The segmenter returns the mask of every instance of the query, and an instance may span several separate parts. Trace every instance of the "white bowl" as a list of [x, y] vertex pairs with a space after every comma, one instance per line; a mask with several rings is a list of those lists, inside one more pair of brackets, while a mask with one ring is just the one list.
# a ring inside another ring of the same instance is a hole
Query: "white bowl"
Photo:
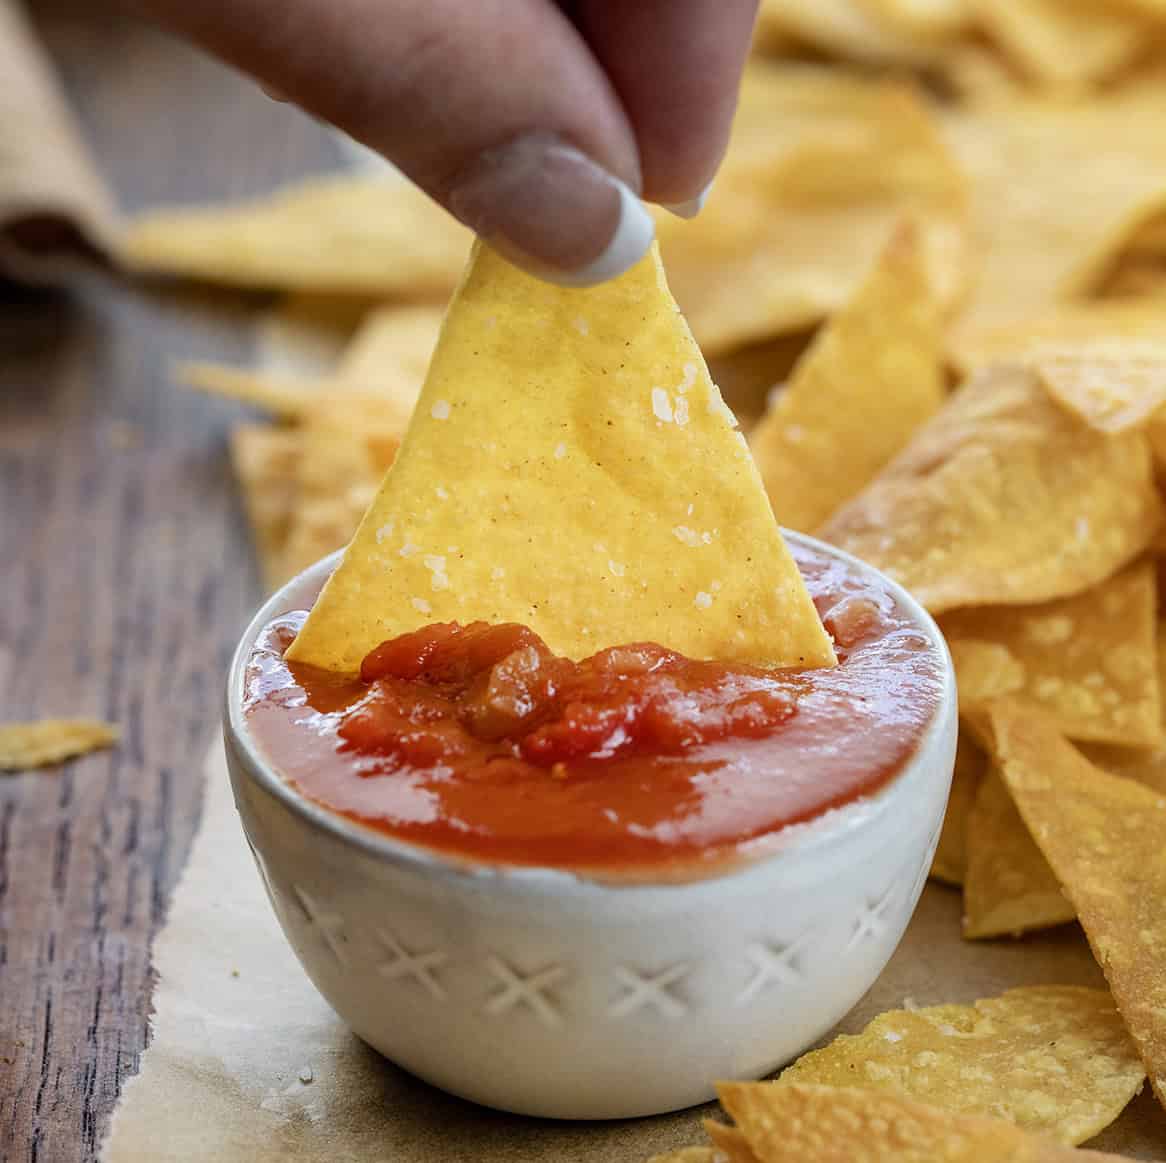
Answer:
[[[579, 1120], [639, 1116], [687, 1107], [713, 1098], [715, 1079], [757, 1079], [800, 1054], [843, 1018], [882, 972], [905, 930], [925, 882], [941, 825], [953, 766], [957, 721], [955, 686], [946, 646], [933, 621], [903, 589], [887, 582], [942, 661], [945, 692], [915, 754], [879, 793], [786, 831], [776, 853], [712, 879], [676, 884], [614, 886], [557, 870], [459, 865], [345, 819], [301, 797], [267, 764], [250, 737], [242, 707], [245, 673], [254, 640], [271, 619], [309, 605], [336, 562], [335, 556], [320, 562], [266, 601], [241, 639], [229, 676], [225, 725], [227, 754], [238, 810], [282, 928], [313, 983], [355, 1033], [395, 1063], [444, 1090], [492, 1107], [533, 1115]], [[788, 534], [871, 575], [875, 571], [832, 548]]]

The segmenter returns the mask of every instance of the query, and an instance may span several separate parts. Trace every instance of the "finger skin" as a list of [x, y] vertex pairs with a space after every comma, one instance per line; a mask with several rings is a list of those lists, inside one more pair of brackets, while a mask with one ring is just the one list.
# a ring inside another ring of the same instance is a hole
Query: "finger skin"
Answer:
[[756, 0], [577, 0], [570, 10], [618, 92], [636, 135], [643, 178], [643, 196], [649, 200], [663, 203], [680, 202], [697, 197], [711, 181], [724, 154], [758, 6]]
[[638, 192], [641, 185], [635, 135], [612, 84], [574, 25], [555, 4], [542, 0], [266, 0], [138, 0], [141, 7], [163, 23], [189, 37], [390, 158], [421, 187], [445, 204], [462, 171], [484, 152], [530, 132], [558, 134]]

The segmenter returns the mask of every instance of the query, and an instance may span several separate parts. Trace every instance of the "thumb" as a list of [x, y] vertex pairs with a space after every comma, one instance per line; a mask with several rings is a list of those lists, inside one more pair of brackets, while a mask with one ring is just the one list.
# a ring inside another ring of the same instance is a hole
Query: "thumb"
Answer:
[[621, 273], [643, 256], [653, 237], [653, 221], [637, 196], [642, 181], [636, 137], [612, 85], [573, 23], [549, 0], [294, 0], [140, 0], [158, 18], [381, 153], [457, 217], [518, 264], [546, 278], [570, 285], [589, 285]]

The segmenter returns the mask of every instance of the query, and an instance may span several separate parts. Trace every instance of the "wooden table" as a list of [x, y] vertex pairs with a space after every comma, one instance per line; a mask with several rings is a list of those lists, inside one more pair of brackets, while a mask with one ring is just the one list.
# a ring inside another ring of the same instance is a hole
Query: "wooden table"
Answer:
[[[93, 1159], [124, 1078], [135, 1071], [147, 1036], [150, 939], [162, 921], [199, 816], [199, 766], [214, 735], [227, 656], [259, 589], [229, 472], [224, 439], [239, 410], [176, 388], [167, 377], [171, 357], [247, 358], [261, 299], [241, 295], [158, 291], [95, 275], [68, 293], [0, 292], [0, 720], [73, 713], [107, 717], [123, 727], [122, 746], [53, 771], [0, 778], [0, 1161]], [[248, 193], [338, 162], [335, 143], [322, 128], [203, 58], [95, 2], [37, 4], [37, 17], [101, 163], [124, 208]]]

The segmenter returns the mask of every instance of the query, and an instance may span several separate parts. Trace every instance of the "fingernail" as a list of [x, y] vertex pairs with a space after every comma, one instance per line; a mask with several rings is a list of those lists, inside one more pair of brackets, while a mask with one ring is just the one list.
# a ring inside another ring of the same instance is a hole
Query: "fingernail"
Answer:
[[609, 279], [632, 267], [646, 253], [654, 236], [654, 221], [634, 191], [583, 154], [552, 135], [531, 134], [483, 153], [457, 183], [449, 195], [450, 208], [461, 220], [514, 263], [551, 282], [569, 286], [589, 286]]
[[703, 210], [713, 185], [711, 181], [697, 197], [680, 203], [662, 203], [662, 208], [683, 219], [693, 219]]

